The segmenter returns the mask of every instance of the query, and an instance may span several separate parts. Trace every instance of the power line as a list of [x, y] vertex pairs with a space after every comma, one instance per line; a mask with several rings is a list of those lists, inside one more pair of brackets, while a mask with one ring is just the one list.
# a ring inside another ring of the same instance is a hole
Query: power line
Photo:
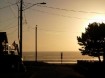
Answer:
[[[36, 29], [39, 31], [52, 32], [63, 33], [67, 33], [71, 31], [66, 30], [68, 31], [64, 30], [57, 30], [47, 29], [40, 28]], [[35, 30], [34, 26], [33, 28], [29, 28], [32, 30]], [[75, 33], [81, 33], [79, 32], [72, 32]]]
[[1, 22], [0, 25], [1, 23], [1, 27], [5, 27], [3, 28], [8, 27], [11, 25], [16, 23], [17, 19], [15, 19], [11, 18], [13, 19], [8, 20], [10, 19], [6, 20], [4, 21], [6, 22]]
[[[67, 15], [60, 14], [54, 13], [52, 13], [48, 12], [35, 9], [31, 9], [34, 10], [38, 12], [45, 13], [58, 16], [70, 18], [80, 19], [85, 20], [98, 20], [96, 19], [91, 19], [87, 18], [75, 17]], [[105, 20], [101, 20], [104, 21], [105, 21]]]
[[13, 3], [13, 4], [2, 7], [0, 7], [0, 11], [2, 9], [4, 9], [17, 4], [18, 3]]
[[17, 31], [17, 28], [12, 31], [8, 33], [8, 35], [15, 34], [13, 33]]
[[27, 24], [27, 21], [25, 11], [23, 11], [24, 19], [23, 19], [25, 24]]
[[[16, 16], [17, 18], [15, 11], [14, 13], [14, 8], [10, 5], [12, 5], [8, 0], [7, 2], [9, 3], [9, 7], [15, 18]], [[18, 4], [18, 2], [14, 3], [17, 4]]]
[[88, 11], [79, 10], [69, 9], [71, 10], [62, 8], [55, 7], [44, 5], [45, 6], [41, 5], [35, 4], [25, 2], [25, 3], [30, 4], [32, 5], [29, 7], [29, 8], [33, 6], [34, 5], [38, 5], [36, 6], [43, 7], [53, 9], [65, 11], [78, 12], [82, 13], [86, 13], [99, 14], [105, 14], [105, 13], [100, 12], [96, 12]]
[[1, 31], [5, 31], [4, 30], [6, 31], [7, 30], [11, 31], [8, 29], [16, 28], [16, 26], [12, 26], [10, 27], [9, 27], [5, 29], [1, 29]]
[[10, 21], [16, 19], [16, 17], [14, 17], [1, 21], [0, 22], [1, 23], [9, 22]]
[[[3, 25], [4, 28], [0, 29], [0, 31], [7, 31], [11, 33], [9, 34], [14, 34], [11, 32], [13, 29], [15, 33], [17, 29], [17, 25], [11, 25], [14, 24], [13, 20], [11, 23], [4, 27]], [[14, 30], [14, 29], [15, 29], [16, 30]]]
[[60, 8], [47, 6], [36, 5], [38, 6], [47, 8], [60, 10], [67, 11], [78, 12], [83, 13], [87, 13], [100, 14], [105, 14], [105, 13], [97, 12], [92, 12], [79, 10], [75, 10], [71, 9], [71, 10]]

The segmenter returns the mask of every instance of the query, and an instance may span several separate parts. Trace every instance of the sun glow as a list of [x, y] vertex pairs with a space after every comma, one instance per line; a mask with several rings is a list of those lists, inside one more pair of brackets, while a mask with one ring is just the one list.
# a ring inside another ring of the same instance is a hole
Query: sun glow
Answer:
[[91, 18], [88, 22], [89, 23], [97, 22], [98, 23], [105, 23], [105, 16], [103, 15], [104, 16], [100, 15], [102, 16], [95, 16]]
[[85, 32], [85, 28], [87, 28], [89, 24], [93, 23], [94, 22], [101, 23], [105, 23], [105, 15], [94, 15], [96, 16], [91, 16], [84, 24], [82, 30], [82, 32]]
[[103, 15], [96, 15], [98, 16], [94, 16], [90, 18], [87, 22], [86, 26], [84, 27], [88, 27], [89, 23], [97, 22], [98, 23], [105, 23], [105, 16]]

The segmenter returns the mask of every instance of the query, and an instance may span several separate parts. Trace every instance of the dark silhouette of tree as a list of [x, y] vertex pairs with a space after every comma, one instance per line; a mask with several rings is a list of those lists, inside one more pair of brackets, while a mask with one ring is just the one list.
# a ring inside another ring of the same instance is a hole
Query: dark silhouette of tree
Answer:
[[94, 22], [94, 23], [89, 24], [87, 28], [85, 28], [85, 32], [84, 33], [83, 32], [81, 36], [77, 36], [78, 43], [81, 47], [82, 46], [79, 50], [81, 51], [82, 55], [87, 55], [97, 57], [99, 58], [99, 61], [101, 61], [100, 56], [103, 56], [103, 62], [105, 62], [105, 24], [103, 23], [98, 23]]

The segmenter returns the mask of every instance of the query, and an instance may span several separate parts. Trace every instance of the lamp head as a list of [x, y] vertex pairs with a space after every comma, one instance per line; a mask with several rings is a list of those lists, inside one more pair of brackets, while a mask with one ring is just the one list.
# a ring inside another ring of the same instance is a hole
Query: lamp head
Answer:
[[41, 2], [43, 3], [39, 3], [42, 4], [47, 4], [45, 2]]

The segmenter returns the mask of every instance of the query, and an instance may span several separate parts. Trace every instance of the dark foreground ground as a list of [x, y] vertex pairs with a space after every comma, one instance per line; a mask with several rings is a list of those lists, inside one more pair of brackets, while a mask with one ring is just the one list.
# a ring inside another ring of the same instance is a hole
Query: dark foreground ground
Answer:
[[84, 62], [78, 61], [78, 64], [50, 64], [42, 62], [24, 61], [26, 62], [23, 62], [24, 66], [26, 70], [24, 71], [16, 71], [0, 72], [0, 78], [105, 78], [104, 69], [104, 65], [100, 63], [96, 63], [90, 62], [92, 63], [88, 62]]

